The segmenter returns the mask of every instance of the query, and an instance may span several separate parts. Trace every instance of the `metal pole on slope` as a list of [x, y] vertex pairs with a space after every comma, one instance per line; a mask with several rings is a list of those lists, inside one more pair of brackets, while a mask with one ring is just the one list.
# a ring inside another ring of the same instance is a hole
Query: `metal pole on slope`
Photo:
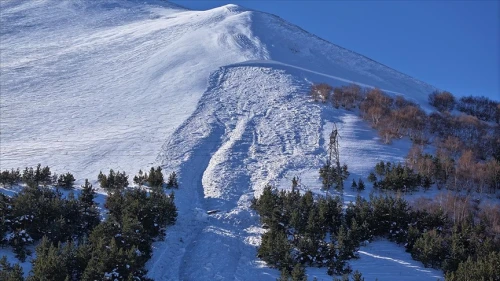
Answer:
[[[329, 149], [329, 158], [327, 164], [330, 170], [328, 174], [328, 180], [331, 185], [334, 181], [333, 176], [336, 175], [336, 182], [338, 191], [341, 193], [341, 198], [343, 201], [343, 179], [342, 170], [340, 165], [339, 146], [339, 140], [338, 142], [339, 136], [338, 131], [336, 123], [334, 123], [334, 126], [330, 135]], [[335, 165], [335, 167], [331, 166]]]

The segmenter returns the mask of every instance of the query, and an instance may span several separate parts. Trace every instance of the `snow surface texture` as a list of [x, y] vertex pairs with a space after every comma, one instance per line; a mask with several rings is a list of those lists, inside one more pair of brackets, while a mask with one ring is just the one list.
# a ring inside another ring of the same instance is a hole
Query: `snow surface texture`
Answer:
[[[311, 83], [326, 82], [335, 86], [355, 82], [362, 85], [381, 88], [394, 95], [398, 93], [423, 105], [433, 87], [364, 57], [318, 38], [272, 15], [229, 5], [206, 11], [190, 11], [163, 1], [105, 0], [58, 1], [54, 0], [24, 1], [0, 1], [0, 62], [1, 116], [0, 169], [31, 166], [41, 163], [60, 173], [70, 171], [80, 179], [89, 178], [94, 183], [99, 170], [118, 169], [134, 175], [138, 170], [161, 164], [166, 172], [178, 171], [181, 187], [176, 193], [176, 203], [179, 209], [178, 222], [168, 230], [165, 241], [155, 243], [154, 255], [148, 265], [150, 276], [156, 280], [275, 280], [279, 274], [256, 258], [256, 250], [262, 231], [256, 214], [250, 210], [250, 202], [267, 183], [288, 189], [291, 177], [298, 175], [301, 179], [301, 188], [320, 193], [316, 170], [324, 163], [327, 138], [335, 121], [340, 126], [342, 161], [348, 163], [352, 178], [363, 177], [381, 159], [399, 161], [406, 153], [409, 143], [402, 142], [392, 146], [382, 145], [374, 132], [353, 113], [313, 103], [307, 95]], [[363, 248], [360, 261], [353, 262], [353, 267], [373, 279], [380, 273], [383, 280], [401, 280], [400, 271], [406, 274], [405, 280], [435, 280], [440, 273], [424, 269], [399, 247], [382, 243], [380, 247]], [[308, 269], [311, 276], [326, 269]], [[355, 196], [346, 192], [346, 201]], [[321, 279], [330, 280], [326, 275], [316, 275]], [[214, 214], [206, 215], [208, 210], [218, 210]], [[375, 264], [387, 264], [382, 269]]]

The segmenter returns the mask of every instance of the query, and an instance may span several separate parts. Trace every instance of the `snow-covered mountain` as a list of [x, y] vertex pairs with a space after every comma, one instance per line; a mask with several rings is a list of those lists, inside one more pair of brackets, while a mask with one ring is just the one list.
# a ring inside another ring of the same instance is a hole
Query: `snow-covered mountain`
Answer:
[[[179, 216], [178, 223], [169, 230], [165, 242], [158, 242], [149, 266], [150, 276], [158, 280], [275, 280], [278, 273], [258, 261], [255, 248], [262, 232], [255, 214], [249, 208], [251, 199], [268, 183], [287, 188], [291, 176], [300, 175], [303, 188], [315, 189], [318, 168], [324, 162], [325, 142], [334, 121], [340, 124], [342, 140], [341, 160], [349, 165], [352, 177], [364, 176], [381, 159], [399, 161], [406, 154], [408, 143], [386, 146], [377, 141], [376, 134], [353, 113], [329, 108], [312, 102], [307, 94], [311, 83], [318, 82], [340, 85], [352, 82], [369, 87], [378, 87], [391, 94], [400, 94], [425, 106], [427, 96], [435, 88], [372, 60], [323, 40], [273, 15], [229, 5], [205, 11], [192, 11], [161, 0], [68, 0], [2, 0], [0, 4], [0, 133], [0, 170], [41, 164], [60, 172], [70, 171], [81, 179], [88, 178], [95, 182], [99, 170], [123, 170], [130, 174], [161, 164], [167, 172], [175, 170], [179, 173], [181, 187], [176, 193]], [[397, 272], [396, 280], [435, 280], [441, 273], [425, 269], [403, 253], [403, 249], [394, 246], [398, 257], [370, 254], [356, 262], [361, 264], [369, 258], [380, 257], [374, 271], [365, 270], [362, 275], [387, 280]], [[209, 217], [206, 210], [220, 210]]]

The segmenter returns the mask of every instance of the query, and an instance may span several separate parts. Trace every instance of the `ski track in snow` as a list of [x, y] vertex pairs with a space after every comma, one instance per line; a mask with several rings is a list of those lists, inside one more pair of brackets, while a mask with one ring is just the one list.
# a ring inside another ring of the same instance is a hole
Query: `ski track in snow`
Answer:
[[[352, 112], [334, 109], [311, 101], [307, 94], [312, 82], [326, 82], [336, 86], [354, 82], [369, 87], [379, 87], [394, 95], [400, 93], [417, 102], [423, 102], [433, 87], [312, 35], [274, 16], [229, 5], [206, 11], [190, 11], [162, 1], [148, 0], [144, 3], [130, 0], [18, 1], [0, 1], [0, 62], [1, 117], [0, 170], [42, 164], [59, 173], [70, 171], [81, 180], [88, 178], [94, 183], [99, 170], [119, 169], [133, 176], [138, 170], [161, 164], [166, 172], [178, 171], [180, 187], [175, 193], [179, 214], [177, 223], [169, 228], [164, 241], [155, 242], [153, 256], [147, 265], [150, 277], [156, 280], [275, 280], [280, 274], [257, 259], [256, 250], [263, 232], [257, 214], [250, 209], [251, 200], [268, 184], [287, 189], [293, 176], [300, 176], [300, 188], [322, 194], [317, 172], [325, 160], [326, 142], [334, 121], [339, 125], [341, 137], [341, 161], [348, 164], [352, 178], [364, 177], [379, 160], [401, 161], [410, 145], [403, 141], [391, 146], [382, 145], [375, 132]], [[404, 271], [415, 280], [435, 280], [441, 274], [424, 269], [399, 247], [373, 243], [381, 247], [362, 249], [360, 260], [353, 262], [353, 268], [372, 278], [381, 273], [376, 265], [387, 264], [382, 280], [400, 280], [396, 273]], [[331, 280], [324, 269], [307, 269], [310, 276], [319, 276], [318, 280]], [[347, 190], [344, 195], [346, 201], [352, 200], [356, 194]], [[379, 248], [390, 249], [391, 253], [379, 252]], [[361, 195], [368, 196], [370, 187]], [[208, 210], [218, 210], [209, 216]]]

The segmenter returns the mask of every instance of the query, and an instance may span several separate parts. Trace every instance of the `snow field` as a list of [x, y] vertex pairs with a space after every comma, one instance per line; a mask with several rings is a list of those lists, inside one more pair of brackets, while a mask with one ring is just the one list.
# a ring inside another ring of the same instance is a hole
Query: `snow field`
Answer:
[[[434, 88], [360, 55], [327, 42], [274, 16], [229, 5], [205, 11], [190, 11], [163, 1], [104, 0], [100, 1], [81, 0], [65, 1], [50, 0], [22, 1], [0, 1], [0, 132], [0, 170], [45, 164], [58, 173], [71, 172], [82, 182], [86, 177], [95, 185], [98, 172], [113, 169], [127, 172], [132, 177], [138, 170], [161, 164], [166, 173], [177, 171], [181, 188], [175, 192], [179, 214], [177, 223], [168, 230], [164, 241], [155, 242], [152, 260], [148, 263], [149, 275], [156, 280], [275, 280], [280, 274], [256, 259], [256, 247], [264, 230], [259, 227], [259, 217], [249, 208], [252, 198], [259, 195], [266, 183], [287, 189], [293, 176], [299, 175], [303, 187], [320, 194], [317, 170], [324, 162], [326, 143], [333, 121], [341, 128], [341, 161], [348, 163], [352, 178], [364, 177], [379, 159], [397, 161], [406, 155], [407, 142], [388, 147], [379, 143], [375, 133], [353, 113], [334, 110], [313, 102], [306, 96], [311, 83], [326, 82], [336, 86], [354, 81], [363, 85], [385, 89], [391, 94], [400, 94], [421, 103]], [[374, 259], [374, 255], [402, 260], [383, 280], [401, 280], [396, 274], [406, 262], [418, 266], [402, 249], [382, 243], [380, 249], [390, 249], [390, 255], [368, 247], [354, 268], [368, 274], [377, 269], [361, 262], [371, 259], [377, 264], [388, 259]], [[431, 272], [411, 271], [418, 280], [435, 280]], [[356, 196], [346, 188], [345, 200]], [[308, 269], [311, 274], [327, 270]], [[208, 215], [209, 209], [219, 211]]]
[[[350, 166], [351, 178], [366, 177], [370, 169], [380, 160], [402, 161], [410, 143], [404, 142], [391, 146], [381, 144], [374, 131], [352, 112], [337, 110], [312, 102], [308, 95], [309, 82], [294, 69], [283, 66], [279, 68], [262, 65], [224, 67], [212, 74], [208, 89], [202, 97], [195, 112], [172, 136], [164, 145], [160, 157], [167, 168], [179, 167], [182, 189], [177, 192], [180, 212], [190, 227], [185, 228], [179, 223], [171, 228], [165, 243], [170, 256], [177, 256], [178, 260], [173, 262], [155, 254], [151, 263], [150, 276], [164, 280], [275, 280], [280, 272], [265, 267], [256, 256], [256, 247], [264, 230], [260, 226], [259, 219], [250, 207], [252, 198], [260, 195], [263, 187], [268, 184], [287, 189], [291, 184], [291, 177], [298, 175], [301, 180], [300, 188], [322, 194], [318, 177], [318, 169], [326, 160], [327, 140], [334, 121], [339, 125], [341, 140], [341, 159]], [[386, 248], [387, 242], [384, 247], [398, 255], [398, 262], [387, 264], [391, 269], [384, 280], [400, 280], [399, 272], [403, 272], [420, 280], [435, 280], [436, 272], [426, 270], [395, 244]], [[354, 267], [364, 273], [376, 275], [365, 261], [380, 255], [368, 248]], [[345, 202], [355, 199], [356, 193], [346, 186]], [[326, 275], [326, 269], [309, 269], [311, 277], [317, 273]], [[201, 211], [218, 210], [214, 215], [199, 215]], [[178, 232], [182, 233], [182, 244], [178, 243]], [[408, 271], [407, 264], [412, 265], [415, 270]], [[367, 197], [370, 191], [369, 186], [363, 195]], [[388, 279], [391, 271], [395, 279]], [[170, 272], [168, 276], [159, 272]]]

